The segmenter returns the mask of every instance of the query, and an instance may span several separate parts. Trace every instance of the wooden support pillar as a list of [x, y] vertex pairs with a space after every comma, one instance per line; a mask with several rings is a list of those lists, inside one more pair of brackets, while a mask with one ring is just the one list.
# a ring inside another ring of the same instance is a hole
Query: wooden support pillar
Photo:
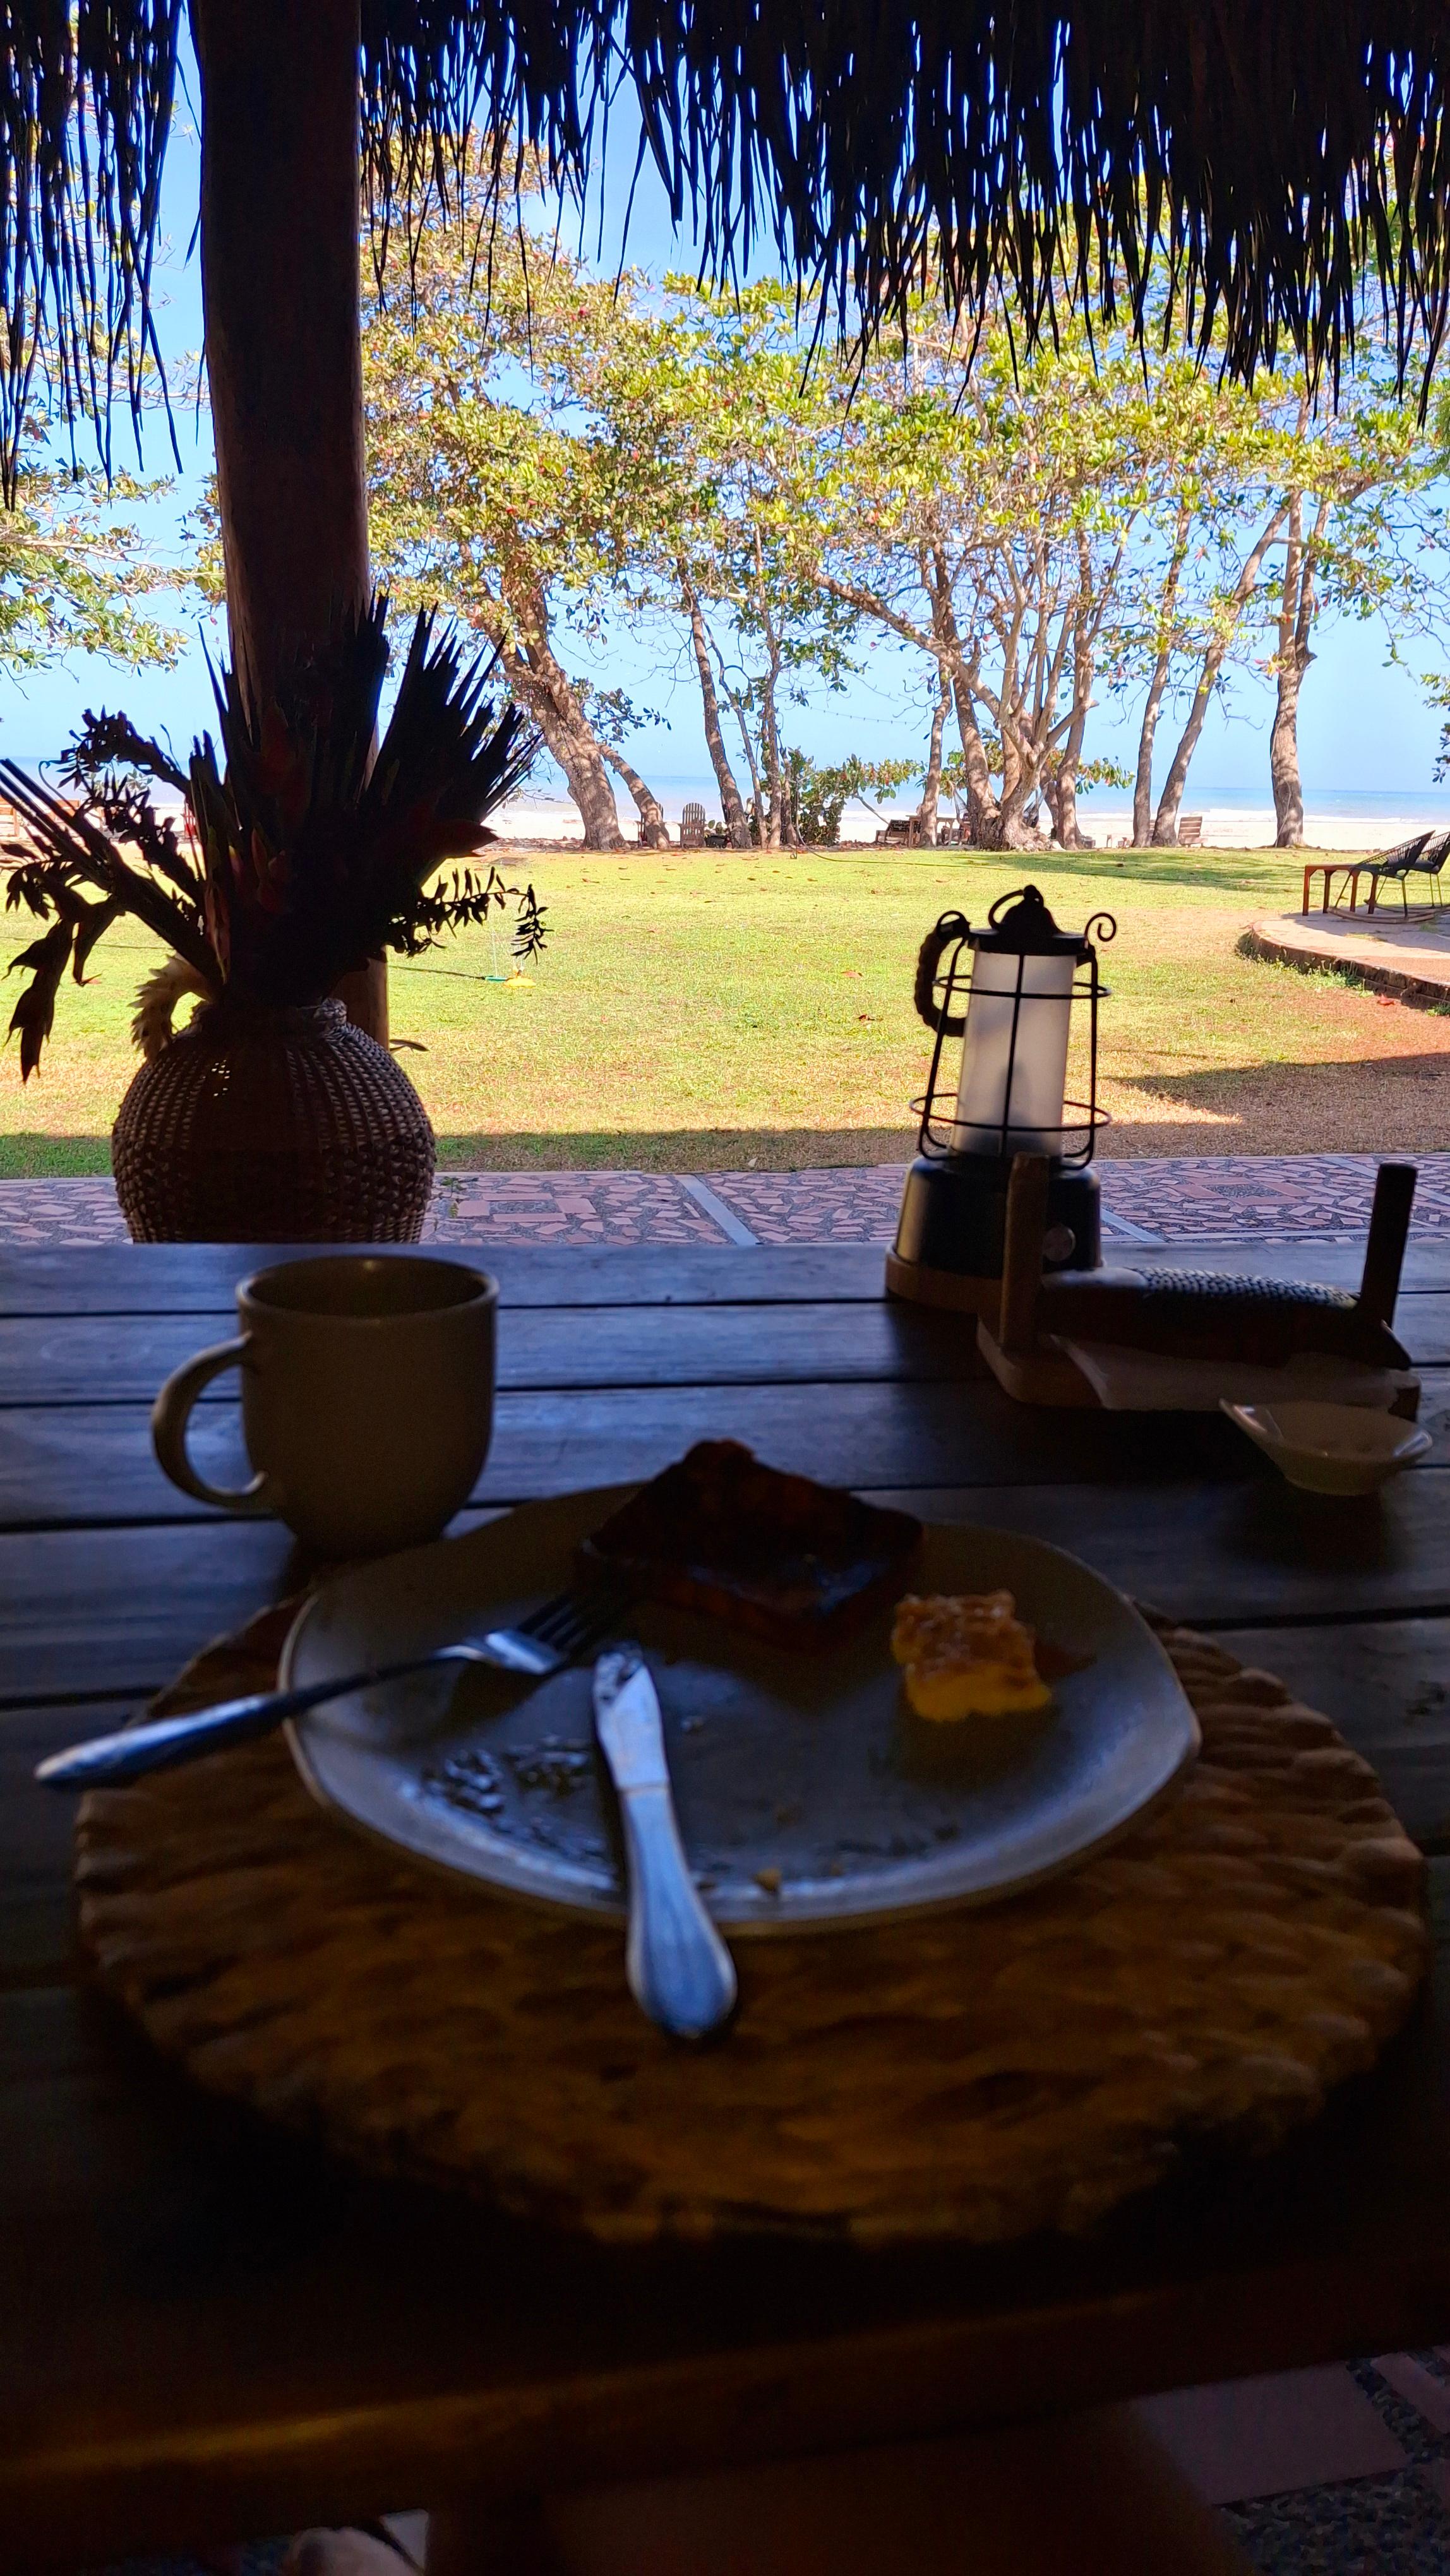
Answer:
[[[192, 0], [192, 23], [202, 84], [201, 249], [207, 365], [214, 431], [232, 658], [252, 692], [266, 693], [284, 654], [327, 630], [336, 608], [366, 600], [369, 577], [362, 410], [358, 253], [360, 0]], [[345, 980], [349, 1015], [387, 1042], [387, 971], [381, 965]]]

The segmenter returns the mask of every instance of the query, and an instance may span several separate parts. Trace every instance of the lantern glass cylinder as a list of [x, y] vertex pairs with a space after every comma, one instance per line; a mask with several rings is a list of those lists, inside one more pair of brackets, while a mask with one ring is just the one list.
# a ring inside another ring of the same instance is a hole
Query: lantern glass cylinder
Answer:
[[1020, 1152], [1061, 1155], [1070, 1013], [1076, 960], [1070, 955], [1025, 955], [982, 947], [974, 955], [952, 1146], [955, 1151], [1009, 1157]]

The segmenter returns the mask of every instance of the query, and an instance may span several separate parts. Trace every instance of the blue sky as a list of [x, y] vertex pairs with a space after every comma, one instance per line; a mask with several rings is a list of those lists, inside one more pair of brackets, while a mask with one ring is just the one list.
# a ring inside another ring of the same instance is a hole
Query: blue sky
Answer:
[[[1377, 629], [1343, 622], [1322, 628], [1318, 658], [1305, 683], [1300, 714], [1301, 759], [1307, 801], [1345, 791], [1421, 796], [1431, 784], [1441, 725], [1409, 671], [1386, 667], [1385, 641]], [[0, 675], [0, 747], [14, 757], [49, 757], [59, 750], [87, 705], [122, 705], [143, 727], [166, 730], [180, 749], [211, 718], [209, 687], [199, 637], [177, 671], [132, 674], [80, 655], [59, 670], [18, 680]], [[817, 758], [907, 756], [924, 744], [927, 725], [916, 664], [885, 644], [867, 656], [863, 675], [846, 696], [825, 696], [793, 715], [792, 735]], [[629, 635], [613, 639], [599, 675], [666, 719], [631, 739], [631, 755], [662, 792], [706, 780], [708, 772], [694, 683], [683, 670], [675, 680], [646, 645]], [[201, 345], [199, 264], [191, 246], [196, 209], [198, 161], [189, 103], [181, 99], [168, 157], [161, 335], [170, 365], [182, 362]], [[1189, 802], [1268, 802], [1268, 688], [1241, 678], [1226, 704], [1215, 703], [1191, 774]], [[673, 232], [661, 187], [650, 167], [636, 190], [627, 249], [632, 262], [655, 272], [693, 265], [692, 243]], [[175, 495], [149, 515], [148, 526], [162, 549], [211, 468], [209, 417], [180, 409], [175, 420], [183, 467]], [[633, 161], [631, 139], [617, 116], [610, 166], [590, 214], [584, 247], [593, 256], [602, 237], [605, 260], [617, 259]], [[1094, 714], [1088, 750], [1132, 764], [1136, 743], [1136, 714], [1103, 706]], [[174, 471], [163, 428], [148, 426], [144, 464], [151, 475]], [[1417, 669], [1435, 657], [1422, 650], [1412, 657]]]

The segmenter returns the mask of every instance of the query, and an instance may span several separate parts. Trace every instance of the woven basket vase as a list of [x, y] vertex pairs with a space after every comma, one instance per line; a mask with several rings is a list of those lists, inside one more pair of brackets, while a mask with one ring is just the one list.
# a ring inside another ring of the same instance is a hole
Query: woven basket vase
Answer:
[[411, 1242], [419, 1238], [435, 1165], [433, 1129], [412, 1085], [387, 1051], [348, 1020], [341, 1002], [273, 1011], [218, 1003], [199, 1010], [186, 1030], [139, 1070], [121, 1105], [111, 1137], [118, 1200], [133, 1240], [257, 1242], [342, 1241]]

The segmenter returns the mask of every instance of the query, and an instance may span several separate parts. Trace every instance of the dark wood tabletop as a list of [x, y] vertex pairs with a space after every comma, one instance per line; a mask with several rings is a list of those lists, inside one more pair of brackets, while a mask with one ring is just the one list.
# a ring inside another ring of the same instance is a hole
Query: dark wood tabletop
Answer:
[[[230, 1329], [233, 1282], [262, 1258], [241, 1248], [92, 1248], [0, 1254], [0, 2569], [36, 2570], [441, 2502], [468, 2487], [505, 2498], [611, 2476], [944, 2428], [1450, 2336], [1450, 2061], [1444, 1977], [1404, 2038], [1287, 2150], [1258, 2164], [1224, 2156], [1122, 2212], [1091, 2241], [884, 2255], [788, 2241], [628, 2252], [573, 2244], [444, 2195], [375, 2184], [200, 2094], [166, 2069], [87, 1978], [71, 1938], [68, 1804], [30, 1785], [42, 1754], [119, 1719], [202, 1643], [268, 1601], [290, 1577], [286, 1532], [197, 1507], [165, 1483], [150, 1454], [148, 1405], [175, 1362]], [[992, 1521], [1067, 1544], [1128, 1591], [1280, 1673], [1374, 1761], [1442, 1896], [1450, 1836], [1450, 1246], [1411, 1250], [1398, 1326], [1422, 1370], [1433, 1453], [1371, 1505], [1346, 1509], [1293, 1493], [1222, 1419], [1058, 1414], [1015, 1408], [980, 1370], [961, 1321], [884, 1302], [875, 1250], [488, 1249], [503, 1304], [496, 1437], [472, 1510], [653, 1472], [702, 1434], [735, 1434], [769, 1458], [951, 1520]], [[240, 1464], [236, 1411], [221, 1382], [193, 1434], [202, 1469], [229, 1474]], [[1353, 1281], [1360, 1256], [1352, 1247], [1257, 1255], [1259, 1270]]]

